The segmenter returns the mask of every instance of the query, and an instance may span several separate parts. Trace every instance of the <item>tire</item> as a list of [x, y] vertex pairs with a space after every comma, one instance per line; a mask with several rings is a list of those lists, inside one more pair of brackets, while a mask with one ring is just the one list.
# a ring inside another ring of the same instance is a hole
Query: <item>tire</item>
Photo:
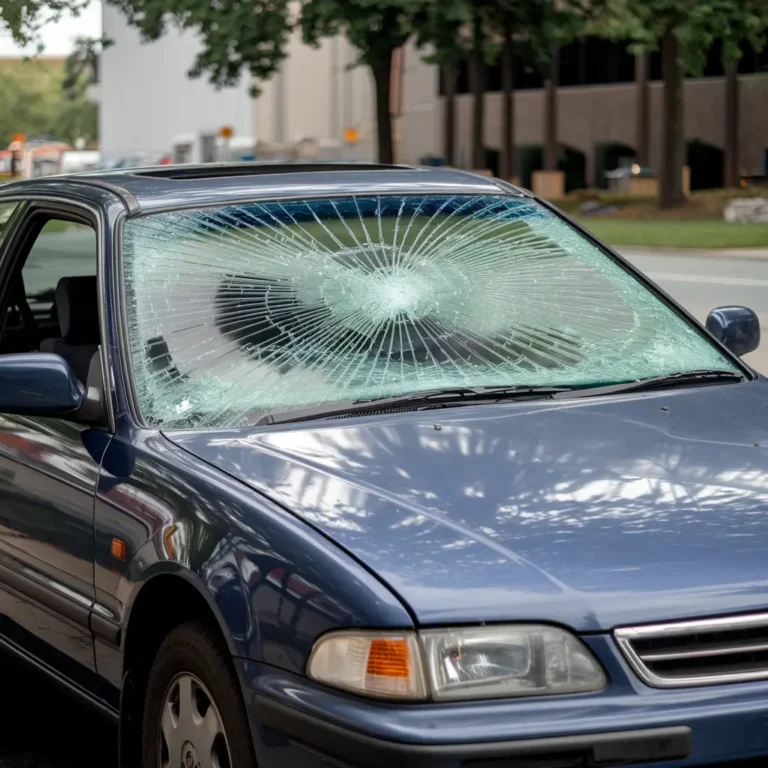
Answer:
[[[142, 732], [143, 768], [180, 768], [184, 766], [191, 768], [257, 768], [251, 736], [240, 687], [227, 652], [213, 632], [202, 622], [190, 622], [178, 626], [168, 635], [159, 648], [150, 670], [145, 698]], [[204, 716], [204, 725], [199, 725], [199, 720], [190, 720], [191, 706], [197, 707], [197, 716]], [[210, 734], [222, 731], [212, 739]], [[218, 760], [211, 760], [211, 752]]]

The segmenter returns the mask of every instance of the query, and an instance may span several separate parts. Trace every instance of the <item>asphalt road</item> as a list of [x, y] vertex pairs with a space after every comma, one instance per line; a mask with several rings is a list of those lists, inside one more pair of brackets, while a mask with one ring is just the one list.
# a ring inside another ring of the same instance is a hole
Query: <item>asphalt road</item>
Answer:
[[[0, 697], [0, 768], [111, 768], [115, 767], [116, 735], [114, 729], [105, 725], [44, 681], [23, 672], [14, 665], [0, 662], [0, 678], [4, 695]], [[768, 333], [768, 260], [740, 259], [731, 257], [705, 258], [700, 256], [644, 254], [626, 253], [629, 259], [679, 301], [702, 323], [712, 308], [727, 304], [741, 304], [753, 308], [761, 318], [764, 333]], [[759, 370], [768, 372], [768, 338], [760, 349], [748, 357], [749, 362]]]

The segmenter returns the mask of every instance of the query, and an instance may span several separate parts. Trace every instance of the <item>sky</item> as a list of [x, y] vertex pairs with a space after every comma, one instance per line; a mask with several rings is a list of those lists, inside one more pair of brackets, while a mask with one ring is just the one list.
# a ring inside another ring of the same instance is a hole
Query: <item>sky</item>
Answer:
[[[97, 38], [101, 36], [101, 0], [93, 0], [87, 9], [78, 17], [66, 16], [58, 22], [46, 25], [41, 31], [41, 35], [45, 49], [43, 53], [50, 56], [63, 56], [71, 52], [74, 38], [79, 36]], [[0, 57], [21, 56], [27, 53], [34, 53], [32, 49], [25, 50], [16, 45], [7, 30], [0, 30]]]

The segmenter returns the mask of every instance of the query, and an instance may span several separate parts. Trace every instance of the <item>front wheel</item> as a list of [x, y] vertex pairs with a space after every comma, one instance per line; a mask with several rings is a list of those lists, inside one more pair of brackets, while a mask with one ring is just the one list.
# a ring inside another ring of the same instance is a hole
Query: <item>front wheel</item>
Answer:
[[212, 632], [203, 624], [193, 622], [180, 625], [172, 631], [160, 646], [150, 672], [146, 694], [143, 723], [143, 768], [257, 768], [239, 685], [226, 653]]

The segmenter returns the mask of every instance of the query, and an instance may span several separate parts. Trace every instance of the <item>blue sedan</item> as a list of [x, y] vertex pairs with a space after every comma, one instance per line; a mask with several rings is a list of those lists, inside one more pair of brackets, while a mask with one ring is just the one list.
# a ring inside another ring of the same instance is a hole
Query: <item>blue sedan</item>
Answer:
[[542, 200], [503, 182], [456, 171], [399, 166], [235, 164], [152, 168], [43, 178], [4, 185], [0, 201], [0, 645], [119, 723], [122, 768], [307, 768], [394, 765], [442, 768], [703, 765], [768, 754], [768, 645], [768, 383], [739, 359], [759, 344], [758, 318], [746, 307], [717, 307], [703, 328], [642, 274]]

